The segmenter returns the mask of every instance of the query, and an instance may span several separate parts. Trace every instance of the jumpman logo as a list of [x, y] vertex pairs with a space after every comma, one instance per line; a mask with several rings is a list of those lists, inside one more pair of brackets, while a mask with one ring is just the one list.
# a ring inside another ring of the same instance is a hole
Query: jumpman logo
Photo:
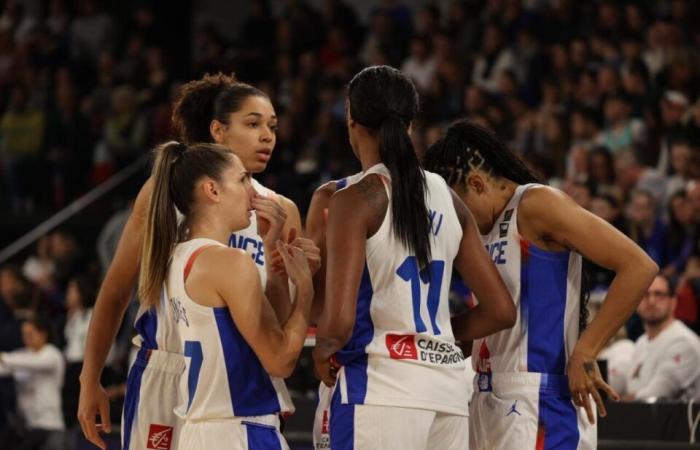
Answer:
[[517, 405], [517, 400], [516, 400], [511, 407], [511, 410], [505, 415], [508, 416], [514, 413], [521, 416], [522, 414], [516, 409]]

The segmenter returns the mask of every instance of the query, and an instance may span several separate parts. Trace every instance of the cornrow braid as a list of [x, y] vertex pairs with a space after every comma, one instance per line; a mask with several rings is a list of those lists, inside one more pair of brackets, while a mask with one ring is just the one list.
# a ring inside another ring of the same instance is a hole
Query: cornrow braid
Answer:
[[424, 166], [427, 170], [440, 174], [451, 187], [463, 183], [470, 172], [474, 170], [483, 170], [491, 175], [508, 179], [518, 184], [541, 183], [539, 178], [524, 162], [518, 155], [513, 152], [492, 132], [466, 120], [461, 120], [450, 125], [445, 135], [436, 142], [429, 148], [424, 157]]

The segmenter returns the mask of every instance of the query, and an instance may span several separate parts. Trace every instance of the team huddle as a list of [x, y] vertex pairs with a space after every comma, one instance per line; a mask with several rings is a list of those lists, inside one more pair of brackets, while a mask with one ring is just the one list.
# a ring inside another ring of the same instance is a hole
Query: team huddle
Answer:
[[[616, 401], [620, 396], [602, 380], [595, 357], [633, 312], [656, 273], [658, 267], [632, 241], [558, 191], [540, 183], [537, 176], [490, 131], [467, 121], [456, 122], [419, 158], [411, 144], [411, 126], [420, 106], [417, 92], [409, 77], [388, 66], [372, 66], [361, 71], [348, 83], [346, 121], [351, 146], [363, 172], [320, 186], [312, 197], [304, 228], [296, 204], [259, 184], [252, 176], [265, 170], [274, 149], [277, 118], [269, 98], [259, 89], [224, 75], [209, 75], [184, 85], [172, 111], [179, 140], [158, 146], [151, 177], [141, 189], [98, 297], [89, 332], [81, 383], [79, 418], [85, 438], [104, 449], [100, 431], [110, 431], [108, 399], [98, 379], [135, 285], [141, 305], [135, 324], [138, 353], [129, 373], [122, 422], [122, 449], [287, 449], [280, 422], [295, 409], [284, 382], [294, 369], [310, 326], [317, 326], [313, 361], [321, 383], [313, 433], [316, 449], [596, 449], [595, 415], [606, 415], [600, 391]], [[617, 273], [599, 314], [587, 325], [581, 272], [582, 256]], [[451, 317], [447, 299], [454, 270], [473, 292], [474, 304], [467, 313]], [[475, 376], [471, 380], [464, 356], [470, 356]]]

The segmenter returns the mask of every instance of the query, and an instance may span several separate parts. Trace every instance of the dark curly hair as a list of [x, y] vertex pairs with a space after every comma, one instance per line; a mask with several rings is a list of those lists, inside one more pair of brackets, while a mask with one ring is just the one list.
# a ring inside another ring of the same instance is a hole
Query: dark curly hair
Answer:
[[206, 74], [200, 79], [188, 82], [180, 88], [173, 107], [172, 120], [174, 130], [177, 134], [180, 141], [186, 144], [205, 143], [214, 143], [210, 132], [210, 122], [215, 119], [222, 123], [228, 124], [228, 115], [239, 110], [244, 100], [251, 96], [258, 96], [268, 98], [266, 94], [255, 87], [237, 80], [234, 74], [225, 74], [221, 72], [214, 74]]

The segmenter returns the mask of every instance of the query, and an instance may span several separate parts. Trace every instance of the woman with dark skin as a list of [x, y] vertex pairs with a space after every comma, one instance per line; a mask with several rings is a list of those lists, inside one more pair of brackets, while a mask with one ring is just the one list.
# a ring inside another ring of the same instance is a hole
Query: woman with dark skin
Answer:
[[[400, 72], [383, 65], [362, 70], [349, 84], [347, 122], [351, 145], [364, 170], [360, 179], [333, 194], [329, 202], [326, 243], [326, 282], [324, 307], [318, 322], [317, 341], [313, 354], [317, 374], [327, 386], [334, 386], [330, 418], [330, 444], [332, 449], [389, 449], [466, 448], [468, 439], [466, 385], [463, 356], [454, 339], [469, 340], [512, 326], [515, 312], [507, 291], [478, 238], [478, 232], [469, 211], [436, 175], [422, 171], [408, 133], [418, 107], [418, 96], [412, 82]], [[482, 301], [454, 336], [450, 325], [446, 284], [453, 264]], [[425, 308], [421, 284], [430, 285]]]
[[[522, 161], [491, 132], [464, 119], [450, 126], [446, 134], [427, 151], [424, 160], [425, 167], [441, 175], [473, 212], [484, 244], [488, 247], [517, 307], [518, 320], [515, 326], [473, 343], [472, 358], [477, 375], [470, 417], [470, 449], [508, 448], [533, 448], [540, 442], [546, 448], [569, 449], [596, 448], [595, 429], [584, 422], [579, 407], [583, 409], [592, 425], [596, 409], [603, 417], [607, 411], [597, 390], [602, 388], [614, 401], [620, 398], [601, 377], [595, 356], [633, 313], [659, 267], [635, 244], [611, 225], [582, 208], [561, 191], [542, 185]], [[616, 273], [600, 312], [586, 328], [585, 302], [581, 301], [581, 255]]]

